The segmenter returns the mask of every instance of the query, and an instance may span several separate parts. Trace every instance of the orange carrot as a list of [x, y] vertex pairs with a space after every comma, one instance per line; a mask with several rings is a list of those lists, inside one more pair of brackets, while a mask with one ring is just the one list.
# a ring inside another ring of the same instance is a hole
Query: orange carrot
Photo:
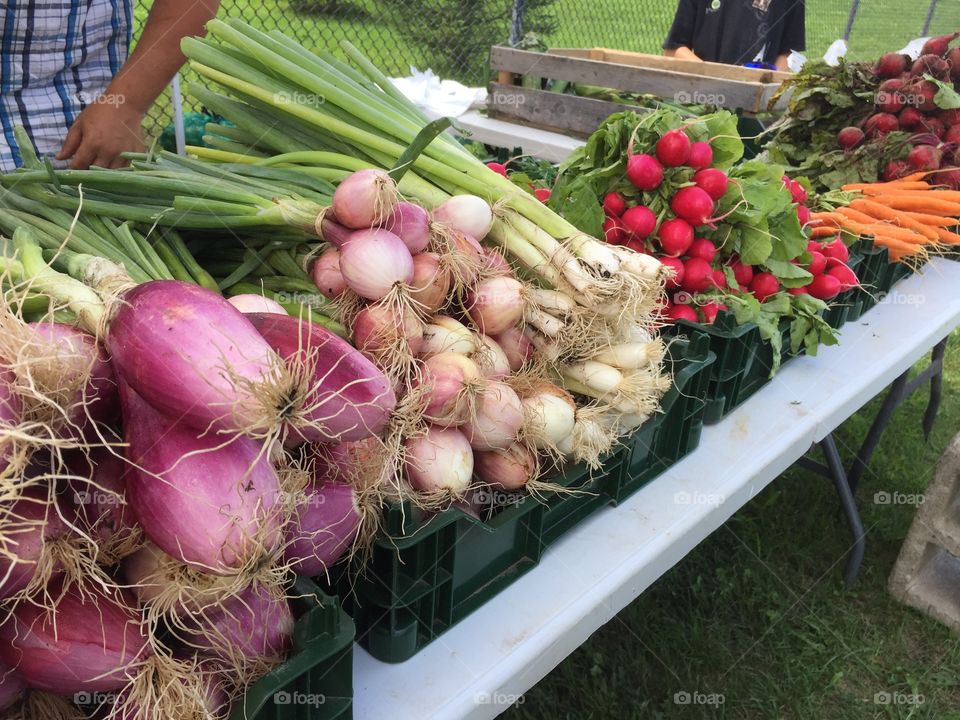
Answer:
[[960, 244], [960, 235], [947, 230], [944, 228], [936, 228], [940, 240], [945, 243], [952, 244]]
[[845, 216], [848, 220], [852, 220], [859, 223], [872, 224], [877, 223], [877, 218], [871, 216], [857, 209], [853, 208], [851, 203], [851, 206], [843, 207], [838, 208], [837, 212]]
[[928, 226], [949, 227], [960, 224], [956, 218], [946, 217], [922, 213], [902, 211], [904, 214], [921, 223]]
[[835, 237], [839, 231], [838, 227], [829, 225], [824, 225], [811, 228], [811, 238], [813, 239], [829, 237]]
[[888, 221], [901, 227], [909, 228], [935, 242], [938, 237], [936, 232], [932, 228], [909, 217], [906, 213], [889, 208], [879, 203], [864, 199], [851, 202], [848, 207], [856, 210], [860, 210], [870, 216], [883, 221]]
[[953, 216], [960, 216], [960, 203], [943, 200], [933, 197], [934, 193], [928, 193], [915, 197], [900, 193], [896, 194], [891, 193], [883, 196], [876, 196], [874, 200], [895, 209]]
[[827, 224], [831, 223], [835, 225], [842, 223], [845, 219], [842, 215], [836, 212], [816, 212], [811, 214], [811, 220], [820, 221]]
[[861, 234], [866, 234], [891, 238], [914, 244], [924, 244], [928, 242], [927, 238], [908, 229], [900, 228], [890, 224], [878, 223], [873, 224], [853, 221], [848, 222], [847, 227]]
[[860, 191], [865, 193], [870, 190], [872, 195], [887, 190], [895, 189], [904, 190], [929, 190], [930, 186], [926, 183], [921, 181], [908, 181], [900, 180], [883, 183], [854, 183], [843, 185], [841, 190], [848, 191]]
[[960, 202], [960, 191], [947, 189], [935, 188], [929, 188], [925, 191], [901, 188], [891, 188], [884, 191], [864, 193], [864, 194], [881, 195], [902, 196], [914, 198], [930, 198], [954, 202]]

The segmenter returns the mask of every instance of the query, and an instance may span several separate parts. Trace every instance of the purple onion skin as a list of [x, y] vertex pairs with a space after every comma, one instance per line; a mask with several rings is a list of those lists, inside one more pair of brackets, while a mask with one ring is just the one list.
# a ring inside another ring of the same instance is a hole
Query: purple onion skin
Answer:
[[18, 555], [16, 560], [11, 559], [7, 553], [0, 554], [0, 600], [9, 598], [27, 587], [34, 575], [37, 561], [41, 557], [45, 541], [67, 534], [68, 528], [58, 513], [56, 507], [48, 503], [46, 491], [34, 488], [26, 491], [25, 496], [9, 507], [12, 519], [4, 519], [4, 539], [7, 550]]
[[0, 712], [10, 707], [21, 698], [26, 687], [24, 680], [11, 669], [0, 662]]
[[90, 376], [86, 385], [72, 402], [69, 412], [69, 422], [83, 433], [88, 432], [91, 422], [112, 423], [119, 415], [119, 398], [115, 374], [108, 355], [92, 335], [66, 324], [45, 322], [31, 324], [41, 342], [55, 344], [60, 351], [75, 358], [79, 368], [89, 370]]
[[272, 429], [276, 422], [271, 410], [261, 408], [248, 384], [275, 383], [276, 358], [268, 345], [251, 325], [246, 316], [217, 294], [199, 286], [173, 280], [159, 280], [141, 284], [126, 293], [109, 325], [107, 343], [117, 375], [156, 409], [185, 423], [201, 429], [215, 427], [245, 432]]
[[295, 431], [309, 442], [352, 442], [379, 434], [386, 427], [396, 403], [396, 395], [389, 380], [373, 363], [352, 346], [318, 324], [290, 316], [260, 313], [251, 313], [247, 318], [276, 352], [289, 364], [309, 359], [313, 367], [313, 389], [305, 403], [311, 409], [308, 417], [322, 427], [302, 427]]
[[429, 214], [424, 208], [409, 202], [401, 201], [396, 204], [384, 224], [384, 229], [389, 231], [400, 237], [412, 254], [417, 254], [424, 251], [428, 246], [430, 235], [429, 225], [430, 221]]
[[[4, 428], [13, 428], [19, 424], [21, 413], [21, 402], [13, 390], [14, 375], [8, 368], [0, 368], [0, 431]], [[9, 441], [2, 439], [2, 432], [0, 432], [0, 474], [9, 466], [9, 456], [12, 451]]]
[[202, 433], [157, 412], [123, 383], [121, 389], [127, 458], [131, 464], [126, 475], [126, 498], [145, 534], [167, 554], [208, 573], [227, 574], [241, 566], [255, 553], [266, 552], [276, 547], [282, 536], [277, 502], [280, 497], [279, 481], [268, 456], [256, 441], [240, 435], [227, 440], [213, 433]]
[[[228, 688], [229, 669], [221, 661], [211, 658], [196, 658], [194, 654], [181, 649], [173, 653], [174, 658], [196, 663], [195, 672], [200, 673], [204, 696], [203, 708], [206, 712], [205, 716], [211, 720], [227, 717], [230, 703]], [[122, 711], [111, 720], [142, 720], [156, 710], [130, 705], [126, 691], [125, 690], [115, 702], [124, 706]], [[192, 713], [188, 717], [195, 717]]]
[[291, 648], [294, 623], [293, 615], [285, 598], [274, 595], [264, 585], [248, 588], [215, 606], [211, 605], [195, 616], [196, 631], [189, 633], [185, 640], [194, 648], [205, 654], [229, 663], [236, 660], [236, 653], [245, 658], [276, 657], [285, 657]]
[[89, 483], [70, 479], [70, 498], [76, 508], [78, 520], [85, 530], [102, 542], [107, 542], [116, 536], [131, 534], [137, 524], [132, 509], [125, 503], [127, 462], [103, 446], [89, 450], [89, 457], [81, 455], [73, 459], [70, 465], [70, 472], [75, 475], [90, 479]]
[[324, 483], [314, 483], [304, 490], [304, 502], [299, 504], [287, 531], [287, 543], [284, 558], [299, 575], [314, 576], [322, 575], [343, 556], [356, 539], [361, 520], [353, 487], [346, 483], [330, 481]]
[[47, 589], [51, 597], [59, 598], [53, 613], [30, 602], [18, 603], [7, 622], [0, 626], [0, 660], [16, 670], [30, 688], [65, 695], [81, 692], [107, 692], [119, 689], [129, 681], [133, 666], [149, 655], [148, 640], [137, 615], [132, 609], [135, 605], [127, 595], [121, 595], [120, 600], [106, 595], [93, 585], [83, 588], [84, 598], [75, 586], [65, 590], [58, 581]]

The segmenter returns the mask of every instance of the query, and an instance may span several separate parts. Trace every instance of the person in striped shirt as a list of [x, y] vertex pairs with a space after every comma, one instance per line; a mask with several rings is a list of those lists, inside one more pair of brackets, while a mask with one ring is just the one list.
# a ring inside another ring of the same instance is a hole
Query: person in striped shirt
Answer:
[[22, 163], [12, 131], [18, 124], [24, 127], [41, 156], [53, 156], [60, 167], [85, 168], [91, 166], [118, 167], [124, 164], [121, 152], [144, 150], [141, 126], [143, 116], [185, 61], [179, 47], [182, 37], [202, 34], [204, 24], [215, 15], [220, 0], [155, 0], [138, 43], [128, 58], [134, 0], [0, 0], [0, 170], [9, 171]]

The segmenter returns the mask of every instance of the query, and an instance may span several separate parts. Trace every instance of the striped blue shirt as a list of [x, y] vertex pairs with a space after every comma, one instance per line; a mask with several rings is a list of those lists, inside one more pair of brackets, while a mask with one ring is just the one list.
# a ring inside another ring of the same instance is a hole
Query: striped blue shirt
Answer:
[[19, 165], [21, 160], [14, 141], [13, 130], [16, 125], [24, 126], [41, 155], [55, 155], [62, 145], [68, 130], [81, 110], [101, 94], [127, 57], [132, 24], [132, 0], [0, 0], [0, 164], [0, 169], [6, 172]]

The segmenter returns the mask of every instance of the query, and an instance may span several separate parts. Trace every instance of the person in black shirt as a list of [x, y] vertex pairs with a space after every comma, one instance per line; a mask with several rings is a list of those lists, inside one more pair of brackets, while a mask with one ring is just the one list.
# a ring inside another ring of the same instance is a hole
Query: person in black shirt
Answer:
[[663, 46], [667, 55], [683, 59], [695, 59], [737, 65], [758, 61], [774, 65], [781, 70], [787, 70], [787, 57], [792, 50], [801, 51], [805, 50], [805, 11], [804, 0], [679, 0], [679, 6], [672, 26]]

